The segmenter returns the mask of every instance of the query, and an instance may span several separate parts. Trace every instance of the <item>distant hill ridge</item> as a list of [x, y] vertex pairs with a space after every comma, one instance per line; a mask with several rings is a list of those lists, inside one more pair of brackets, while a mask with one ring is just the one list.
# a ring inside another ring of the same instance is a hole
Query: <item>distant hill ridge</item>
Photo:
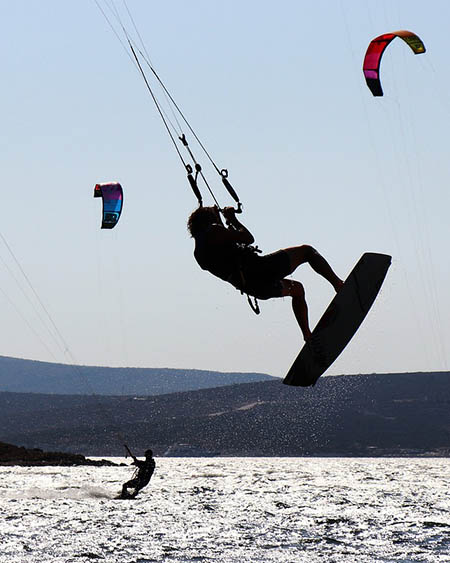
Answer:
[[0, 440], [32, 448], [38, 447], [50, 451], [77, 452], [91, 456], [124, 455], [123, 440], [137, 453], [151, 447], [156, 455], [200, 455], [214, 454], [237, 456], [294, 456], [315, 455], [406, 456], [429, 455], [450, 457], [450, 372], [421, 373], [322, 377], [314, 388], [296, 388], [284, 385], [279, 380], [232, 385], [200, 390], [146, 397], [132, 396], [128, 397], [0, 393]]
[[0, 356], [0, 391], [26, 393], [85, 395], [95, 394], [116, 396], [137, 394], [150, 396], [178, 392], [211, 388], [239, 383], [246, 383], [278, 379], [269, 375], [260, 373], [223, 372], [191, 369], [151, 368], [116, 368], [96, 366], [77, 366]]

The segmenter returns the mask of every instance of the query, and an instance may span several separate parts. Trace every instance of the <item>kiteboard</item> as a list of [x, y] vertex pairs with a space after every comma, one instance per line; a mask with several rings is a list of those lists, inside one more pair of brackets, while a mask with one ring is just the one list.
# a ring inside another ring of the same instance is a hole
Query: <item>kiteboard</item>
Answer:
[[126, 492], [126, 493], [121, 492], [115, 498], [115, 499], [126, 500], [132, 500], [136, 498], [137, 494], [137, 492], [135, 493], [130, 493]]
[[358, 329], [374, 302], [381, 287], [391, 262], [391, 256], [377, 253], [364, 253], [339, 290], [314, 329], [310, 340], [306, 342], [284, 379], [283, 383], [294, 386], [313, 386], [322, 374], [326, 371], [342, 352]]

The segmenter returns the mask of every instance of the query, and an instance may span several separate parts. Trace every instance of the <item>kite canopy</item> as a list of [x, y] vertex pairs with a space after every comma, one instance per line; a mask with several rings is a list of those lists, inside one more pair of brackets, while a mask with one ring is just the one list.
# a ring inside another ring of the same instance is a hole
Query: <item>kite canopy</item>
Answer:
[[94, 190], [94, 197], [102, 197], [103, 204], [102, 221], [101, 229], [112, 229], [118, 222], [121, 214], [123, 202], [123, 191], [121, 185], [118, 183], [103, 183], [101, 184], [96, 184]]
[[415, 34], [406, 30], [401, 30], [381, 35], [371, 41], [366, 52], [363, 65], [363, 70], [367, 84], [369, 88], [374, 96], [383, 96], [383, 92], [380, 80], [380, 65], [382, 56], [386, 48], [395, 37], [399, 37], [406, 42], [415, 54], [420, 54], [425, 52], [425, 46], [419, 37]]

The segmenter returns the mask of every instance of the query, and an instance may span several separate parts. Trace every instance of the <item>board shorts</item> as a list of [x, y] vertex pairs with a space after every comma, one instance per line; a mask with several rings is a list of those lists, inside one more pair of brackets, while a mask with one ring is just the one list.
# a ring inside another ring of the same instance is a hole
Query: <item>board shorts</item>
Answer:
[[263, 300], [282, 296], [282, 280], [287, 276], [291, 274], [291, 266], [289, 254], [284, 250], [280, 250], [269, 254], [261, 256], [255, 255], [250, 259], [245, 261], [242, 265], [242, 270], [241, 283], [235, 284], [237, 288], [244, 292], [257, 298]]

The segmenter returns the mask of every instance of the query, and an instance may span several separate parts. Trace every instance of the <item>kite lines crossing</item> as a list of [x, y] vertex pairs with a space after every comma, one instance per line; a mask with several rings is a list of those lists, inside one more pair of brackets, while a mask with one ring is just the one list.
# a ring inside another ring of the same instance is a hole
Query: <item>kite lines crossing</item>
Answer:
[[[125, 25], [124, 20], [114, 0], [93, 0], [121, 44], [130, 59], [137, 69], [155, 106], [173, 146], [187, 174], [187, 180], [198, 201], [199, 206], [203, 206], [203, 198], [199, 183], [208, 191], [216, 206], [221, 209], [218, 198], [214, 192], [211, 183], [208, 179], [199, 160], [189, 142], [186, 130], [190, 134], [206, 157], [213, 169], [219, 176], [223, 186], [237, 205], [236, 212], [240, 213], [242, 209], [242, 204], [236, 192], [228, 179], [228, 169], [219, 167], [196, 133], [155, 69], [126, 1], [122, 0], [123, 7], [127, 17], [134, 31], [135, 39]], [[165, 110], [161, 99], [161, 95], [165, 100], [169, 112]], [[157, 96], [156, 92], [157, 88], [161, 89]]]

